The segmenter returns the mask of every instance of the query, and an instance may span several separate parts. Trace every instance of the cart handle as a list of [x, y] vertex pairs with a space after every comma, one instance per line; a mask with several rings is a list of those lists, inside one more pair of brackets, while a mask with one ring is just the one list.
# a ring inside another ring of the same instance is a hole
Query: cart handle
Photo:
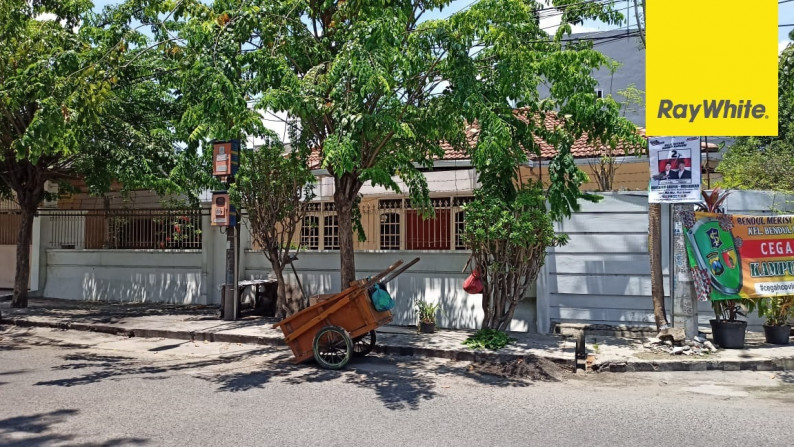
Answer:
[[385, 284], [393, 280], [398, 276], [403, 273], [409, 268], [418, 262], [421, 258], [417, 257], [411, 261], [395, 271], [381, 282]]

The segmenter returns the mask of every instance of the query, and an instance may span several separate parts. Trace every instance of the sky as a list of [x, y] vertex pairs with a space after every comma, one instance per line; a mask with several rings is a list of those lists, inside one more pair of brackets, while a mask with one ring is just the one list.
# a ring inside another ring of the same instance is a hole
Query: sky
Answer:
[[[446, 17], [456, 12], [466, 8], [477, 1], [475, 0], [453, 0], [448, 7], [440, 11], [432, 11], [425, 14], [425, 19], [434, 19]], [[573, 26], [574, 32], [593, 32], [618, 29], [617, 26], [592, 21], [588, 21], [580, 25]], [[788, 1], [783, 3], [779, 3], [779, 13], [778, 24], [794, 24], [794, 1]], [[788, 36], [789, 32], [794, 29], [794, 25], [788, 27], [778, 27], [778, 52], [781, 52], [791, 41]], [[633, 0], [619, 0], [616, 6], [625, 11], [628, 7], [628, 15], [632, 23], [634, 22], [633, 5]], [[100, 9], [106, 5], [121, 3], [117, 0], [94, 0], [95, 9]], [[553, 22], [555, 18], [559, 20], [558, 16], [543, 20], [541, 26], [551, 31], [558, 23]]]

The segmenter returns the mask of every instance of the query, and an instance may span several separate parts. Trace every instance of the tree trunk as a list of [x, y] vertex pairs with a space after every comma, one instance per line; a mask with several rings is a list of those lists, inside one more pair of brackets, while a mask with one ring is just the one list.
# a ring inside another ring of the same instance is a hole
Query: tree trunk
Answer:
[[23, 308], [28, 306], [28, 291], [30, 275], [30, 251], [34, 218], [36, 210], [36, 205], [22, 204], [21, 209], [21, 219], [17, 242], [16, 259], [16, 267], [14, 287], [12, 302], [12, 307], [19, 308]]
[[283, 275], [283, 268], [276, 262], [271, 262], [272, 269], [277, 281], [277, 293], [275, 317], [279, 319], [285, 318], [291, 315], [289, 306], [287, 305], [286, 292], [286, 284]]
[[649, 247], [651, 278], [652, 297], [655, 322], [658, 330], [668, 325], [665, 308], [662, 268], [662, 261], [661, 257], [662, 253], [661, 216], [661, 205], [657, 203], [649, 203]]
[[335, 183], [334, 200], [338, 219], [340, 254], [340, 260], [341, 290], [346, 289], [352, 281], [356, 280], [356, 273], [354, 255], [353, 222], [353, 217], [352, 212], [355, 199], [361, 186], [359, 182], [349, 174], [345, 174], [341, 179], [335, 179]]

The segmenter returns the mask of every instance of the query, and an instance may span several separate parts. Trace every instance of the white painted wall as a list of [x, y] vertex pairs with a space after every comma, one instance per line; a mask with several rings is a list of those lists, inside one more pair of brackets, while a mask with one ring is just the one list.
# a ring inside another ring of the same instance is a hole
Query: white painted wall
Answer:
[[[551, 249], [538, 281], [537, 291], [531, 290], [517, 310], [511, 328], [515, 330], [547, 332], [552, 322], [577, 322], [649, 326], [653, 324], [647, 239], [647, 196], [641, 192], [607, 193], [599, 204], [584, 203], [580, 211], [558, 226], [558, 231], [567, 232], [571, 238], [568, 245]], [[85, 250], [43, 249], [48, 246], [49, 224], [46, 217], [38, 217], [34, 229], [31, 284], [34, 290], [41, 289], [44, 296], [70, 299], [211, 304], [220, 302], [220, 285], [224, 283], [226, 237], [204, 216], [203, 250], [183, 251], [137, 250]], [[453, 328], [476, 328], [482, 319], [480, 295], [469, 295], [461, 289], [467, 273], [460, 272], [468, 256], [467, 252], [425, 251], [372, 251], [355, 254], [359, 278], [377, 273], [399, 258], [408, 261], [419, 255], [421, 261], [391, 284], [389, 290], [397, 301], [394, 323], [409, 325], [416, 323], [413, 301], [418, 298], [441, 303], [439, 326]], [[295, 267], [309, 295], [340, 291], [338, 251], [301, 252]], [[733, 193], [728, 202], [728, 212], [746, 214], [769, 214], [773, 211], [794, 213], [794, 198], [758, 192]], [[262, 253], [246, 251], [240, 255], [240, 278], [265, 278], [271, 270]], [[707, 325], [713, 314], [708, 303], [701, 303], [699, 310], [700, 324]], [[672, 311], [669, 295], [671, 277], [666, 266], [664, 276], [668, 312]], [[669, 209], [663, 204], [663, 234], [670, 234]], [[663, 265], [669, 266], [669, 240], [664, 240]], [[243, 231], [242, 247], [247, 246], [247, 233]], [[751, 325], [758, 324], [758, 319], [751, 319]], [[286, 277], [293, 278], [289, 268]]]
[[148, 250], [75, 250], [49, 249], [47, 253], [47, 281], [43, 292], [43, 296], [78, 300], [132, 302], [160, 302], [180, 304], [206, 304], [206, 298], [202, 297], [201, 250], [170, 251]]
[[[469, 272], [461, 272], [469, 256], [468, 252], [424, 251], [372, 251], [356, 253], [357, 278], [364, 278], [377, 274], [399, 259], [408, 262], [416, 257], [420, 257], [420, 261], [388, 285], [388, 291], [396, 301], [396, 306], [393, 310], [395, 324], [412, 325], [417, 323], [414, 301], [420, 299], [441, 304], [438, 320], [439, 327], [454, 328], [477, 328], [482, 322], [481, 295], [471, 295], [463, 290], [462, 285]], [[332, 293], [341, 289], [340, 276], [340, 260], [338, 251], [302, 252], [295, 264], [300, 281], [309, 296], [326, 293]], [[511, 326], [512, 331], [534, 331], [536, 326], [534, 305], [535, 301], [532, 296], [521, 302]], [[262, 253], [247, 251], [245, 255], [245, 279], [264, 278], [271, 272], [269, 264]], [[290, 268], [285, 273], [288, 281], [294, 282], [295, 276]], [[532, 295], [535, 290], [530, 290], [527, 295]]]

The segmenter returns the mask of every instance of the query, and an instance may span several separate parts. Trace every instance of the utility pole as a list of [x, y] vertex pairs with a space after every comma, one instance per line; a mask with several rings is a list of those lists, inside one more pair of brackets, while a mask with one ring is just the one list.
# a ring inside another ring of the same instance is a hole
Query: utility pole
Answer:
[[[237, 320], [239, 311], [238, 306], [239, 300], [238, 281], [239, 275], [238, 268], [239, 246], [239, 220], [235, 209], [231, 204], [228, 192], [224, 191], [213, 192], [211, 212], [211, 225], [220, 227], [222, 232], [225, 228], [226, 240], [226, 273], [221, 302], [223, 319], [230, 321]], [[213, 142], [213, 176], [230, 186], [234, 181], [234, 176], [239, 165], [239, 158], [240, 140], [235, 140]]]
[[687, 256], [683, 222], [683, 217], [686, 212], [691, 212], [692, 204], [673, 204], [672, 209], [673, 231], [671, 273], [673, 280], [673, 327], [684, 328], [686, 338], [691, 340], [698, 335], [697, 297], [694, 287], [694, 281], [689, 268]]
[[223, 303], [223, 319], [229, 321], [235, 321], [238, 317], [238, 298], [237, 294], [238, 290], [237, 283], [237, 241], [239, 238], [237, 229], [237, 225], [227, 227], [226, 232], [227, 239], [226, 260], [226, 272]]

